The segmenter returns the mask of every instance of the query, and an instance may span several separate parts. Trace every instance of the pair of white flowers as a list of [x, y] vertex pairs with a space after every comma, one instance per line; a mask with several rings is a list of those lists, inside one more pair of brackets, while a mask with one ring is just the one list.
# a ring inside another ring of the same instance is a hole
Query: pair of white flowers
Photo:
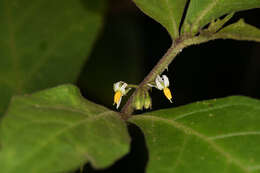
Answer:
[[[167, 76], [166, 75], [162, 75], [162, 77], [161, 77], [158, 75], [155, 80], [155, 84], [157, 85], [148, 84], [148, 86], [158, 88], [156, 89], [163, 90], [164, 94], [169, 101], [172, 102], [172, 97], [170, 89], [168, 88], [169, 86], [169, 80]], [[132, 88], [127, 88], [128, 84], [122, 81], [118, 81], [120, 82], [115, 83], [113, 88], [115, 93], [114, 98], [114, 104], [118, 105], [115, 107], [118, 109], [120, 105], [122, 97], [123, 96], [127, 94], [127, 92]]]

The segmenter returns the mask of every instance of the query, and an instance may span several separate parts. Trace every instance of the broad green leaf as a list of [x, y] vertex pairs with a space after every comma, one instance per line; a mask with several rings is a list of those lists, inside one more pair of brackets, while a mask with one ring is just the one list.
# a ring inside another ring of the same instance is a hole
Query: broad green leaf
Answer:
[[179, 27], [184, 10], [187, 0], [134, 0], [134, 1], [139, 8], [146, 14], [154, 19], [165, 27], [173, 39], [177, 38], [179, 35]]
[[257, 28], [251, 25], [245, 23], [243, 19], [242, 19], [237, 22], [233, 24], [229, 25], [221, 30], [216, 34], [215, 35], [216, 39], [217, 38], [229, 39], [240, 40], [256, 41], [260, 42], [260, 29]]
[[156, 173], [160, 172], [167, 173], [204, 173], [208, 172], [213, 173], [248, 173], [260, 171], [260, 137], [260, 128], [259, 124], [260, 120], [260, 101], [245, 97], [238, 96], [228, 97], [228, 98], [199, 102], [176, 108], [160, 110], [142, 115], [133, 116], [129, 121], [140, 127], [144, 134], [149, 152], [149, 160], [147, 173]]
[[14, 0], [10, 1], [6, 0], [0, 0], [0, 55], [1, 59], [0, 66], [0, 114], [4, 111], [12, 94], [17, 94], [26, 93], [49, 87], [55, 86], [62, 83], [75, 82], [85, 61], [90, 53], [91, 49], [99, 31], [101, 29], [105, 2], [104, 0], [98, 0], [94, 1], [88, 0], [66, 0], [62, 1], [44, 0], [26, 1]]
[[1, 147], [0, 156], [0, 170], [4, 173], [14, 173], [18, 171], [20, 173], [55, 173], [66, 172], [76, 169], [85, 163], [90, 162], [96, 168], [103, 168], [110, 165], [129, 151], [129, 145], [130, 141], [125, 123], [116, 112], [111, 111], [106, 108], [102, 107], [82, 98], [77, 88], [71, 85], [63, 85], [58, 87], [42, 91], [31, 95], [14, 97], [8, 110], [1, 123], [0, 130]]
[[184, 23], [184, 31], [188, 32], [191, 28], [192, 33], [196, 33], [201, 28], [212, 21], [214, 19], [216, 19], [226, 14], [239, 11], [246, 10], [254, 8], [260, 8], [260, 1], [258, 0], [191, 0], [188, 8], [186, 17]]

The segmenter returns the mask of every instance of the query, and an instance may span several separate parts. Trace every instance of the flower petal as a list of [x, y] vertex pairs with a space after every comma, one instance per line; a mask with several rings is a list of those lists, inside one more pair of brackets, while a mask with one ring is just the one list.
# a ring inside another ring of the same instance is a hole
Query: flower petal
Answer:
[[158, 74], [155, 80], [156, 85], [159, 90], [161, 90], [165, 87], [162, 85], [164, 83], [162, 79]]
[[118, 101], [116, 109], [117, 108], [118, 109], [120, 105], [122, 97], [120, 97], [119, 101]]
[[124, 96], [126, 93], [125, 87], [126, 88], [127, 87], [127, 83], [123, 82], [121, 83], [123, 83], [120, 89], [120, 90]]
[[121, 81], [114, 83], [113, 88], [115, 93], [118, 89], [119, 91], [119, 86]]
[[169, 80], [167, 76], [166, 75], [162, 75], [163, 81], [164, 83], [164, 87], [169, 87]]
[[150, 87], [156, 87], [156, 86], [148, 83], [147, 85]]
[[127, 87], [127, 83], [123, 82], [122, 81], [123, 85], [122, 84], [121, 89], [125, 89]]

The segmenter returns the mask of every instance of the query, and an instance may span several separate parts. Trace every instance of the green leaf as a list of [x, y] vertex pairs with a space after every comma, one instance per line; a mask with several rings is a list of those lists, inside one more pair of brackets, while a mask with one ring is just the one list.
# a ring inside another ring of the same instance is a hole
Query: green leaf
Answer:
[[254, 8], [260, 8], [260, 1], [258, 0], [191, 0], [188, 8], [186, 17], [184, 23], [184, 31], [186, 32], [190, 30], [191, 30], [193, 34], [197, 33], [199, 30], [201, 28], [212, 21], [213, 20], [218, 18], [226, 14]]
[[216, 34], [215, 35], [216, 38], [228, 39], [241, 40], [256, 41], [260, 42], [260, 29], [257, 28], [251, 25], [245, 23], [243, 19], [242, 19], [237, 22], [233, 24], [229, 25], [221, 30]]
[[117, 113], [95, 104], [81, 97], [80, 93], [77, 88], [71, 85], [64, 85], [58, 87], [46, 90], [27, 96], [22, 96], [14, 97], [8, 110], [1, 123], [0, 130], [1, 147], [0, 158], [0, 164], [1, 172], [6, 173], [16, 173], [19, 169], [19, 173], [47, 173], [65, 172], [76, 169], [85, 163], [90, 162], [96, 168], [103, 168], [110, 165], [129, 151], [129, 145], [130, 141], [127, 130], [126, 125]]
[[26, 93], [49, 87], [55, 86], [59, 84], [75, 82], [87, 57], [90, 53], [91, 49], [99, 31], [101, 29], [105, 4], [105, 0], [98, 0], [94, 1], [88, 0], [66, 0], [62, 1], [44, 0], [26, 1], [14, 0], [10, 1], [6, 0], [0, 0], [0, 55], [1, 59], [0, 68], [0, 114], [4, 111], [12, 94], [17, 94]]
[[244, 173], [259, 172], [260, 168], [260, 137], [260, 128], [259, 124], [260, 120], [260, 101], [245, 97], [238, 96], [235, 96], [222, 99], [199, 102], [176, 108], [160, 110], [142, 115], [135, 116], [129, 120], [140, 127], [144, 134], [149, 152], [149, 160], [147, 173], [156, 173], [160, 172], [167, 173], [204, 173], [208, 172], [213, 173]]
[[222, 19], [217, 19], [216, 21], [214, 20], [211, 22], [209, 26], [206, 30], [206, 31], [210, 33], [214, 33], [216, 32], [223, 27], [223, 25], [227, 22], [233, 17], [234, 13], [232, 13], [226, 16]]
[[187, 0], [165, 0], [161, 1], [155, 0], [134, 0], [134, 1], [139, 8], [146, 14], [154, 19], [165, 27], [173, 39], [177, 38], [179, 35], [179, 27], [184, 10]]

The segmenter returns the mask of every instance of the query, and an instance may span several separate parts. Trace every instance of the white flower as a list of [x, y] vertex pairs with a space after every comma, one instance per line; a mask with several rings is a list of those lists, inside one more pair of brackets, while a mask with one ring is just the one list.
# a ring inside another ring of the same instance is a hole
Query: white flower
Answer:
[[162, 75], [162, 76], [161, 78], [158, 74], [155, 80], [155, 82], [156, 86], [154, 86], [150, 84], [147, 85], [150, 86], [158, 88], [156, 89], [163, 90], [164, 94], [171, 103], [172, 103], [172, 97], [170, 89], [168, 88], [169, 86], [169, 80], [167, 76], [166, 75]]
[[114, 98], [114, 104], [117, 104], [116, 108], [118, 109], [120, 105], [122, 97], [123, 96], [131, 89], [129, 88], [130, 89], [126, 89], [127, 85], [128, 84], [122, 81], [118, 81], [120, 82], [115, 83], [113, 87], [115, 93]]

